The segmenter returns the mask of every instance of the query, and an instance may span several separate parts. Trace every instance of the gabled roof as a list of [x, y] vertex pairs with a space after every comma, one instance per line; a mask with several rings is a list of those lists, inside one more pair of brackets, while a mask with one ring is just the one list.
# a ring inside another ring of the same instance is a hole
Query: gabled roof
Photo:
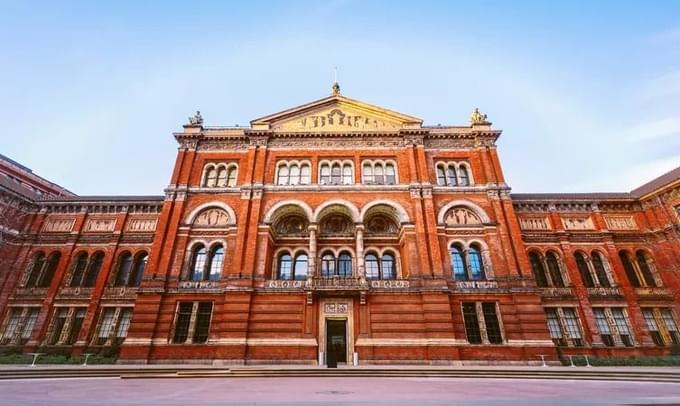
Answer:
[[378, 130], [390, 127], [399, 128], [418, 128], [422, 126], [422, 119], [363, 102], [340, 95], [339, 91], [327, 97], [289, 109], [252, 120], [250, 125], [254, 129], [263, 129], [298, 130], [313, 129], [331, 131], [335, 129], [353, 130], [354, 129], [364, 131], [372, 129]]
[[676, 181], [680, 181], [680, 166], [654, 179], [631, 191], [632, 194], [638, 197], [642, 197]]

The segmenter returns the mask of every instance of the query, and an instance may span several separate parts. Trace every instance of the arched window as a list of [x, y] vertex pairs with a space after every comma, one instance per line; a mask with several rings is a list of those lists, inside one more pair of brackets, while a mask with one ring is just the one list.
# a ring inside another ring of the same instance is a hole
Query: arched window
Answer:
[[45, 254], [42, 252], [38, 252], [34, 257], [31, 267], [28, 273], [28, 277], [27, 279], [26, 286], [31, 287], [35, 286], [38, 280], [43, 268], [45, 265]]
[[628, 253], [624, 251], [619, 251], [619, 257], [622, 263], [627, 277], [630, 283], [634, 287], [641, 287], [641, 283], [637, 275], [634, 267]]
[[460, 185], [462, 186], [466, 186], [470, 185], [470, 181], [468, 171], [466, 166], [464, 165], [460, 165], [458, 169], [458, 173], [460, 180]]
[[289, 183], [289, 169], [287, 166], [283, 165], [278, 168], [277, 180], [277, 184], [280, 185], [288, 185]]
[[331, 172], [329, 164], [326, 163], [321, 166], [320, 175], [320, 184], [325, 185], [330, 184], [331, 182]]
[[143, 275], [148, 259], [148, 255], [145, 251], [136, 255], [132, 271], [128, 280], [128, 287], [138, 287], [141, 283]]
[[211, 249], [210, 257], [209, 259], [210, 263], [209, 268], [209, 272], [207, 276], [207, 280], [216, 281], [220, 279], [224, 258], [224, 249], [222, 245], [218, 244]]
[[603, 260], [599, 252], [593, 251], [591, 254], [591, 259], [595, 272], [597, 278], [599, 283], [599, 286], [604, 287], [611, 287], [608, 277], [607, 272], [604, 265]]
[[237, 177], [238, 169], [236, 166], [233, 166], [229, 168], [228, 172], [227, 185], [228, 187], [232, 187], [236, 186]]
[[199, 281], [203, 280], [204, 270], [207, 258], [207, 251], [205, 245], [200, 244], [193, 248], [191, 267], [191, 271], [190, 280], [195, 281]]
[[343, 167], [343, 179], [342, 183], [346, 185], [354, 184], [353, 179], [353, 173], [352, 166], [349, 164], [344, 164]]
[[447, 174], [446, 179], [448, 186], [457, 186], [458, 182], [457, 181], [455, 166], [450, 164], [447, 168]]
[[549, 287], [544, 267], [539, 254], [535, 252], [531, 252], [529, 255], [530, 262], [532, 267], [532, 271], [536, 280], [537, 286], [542, 287]]
[[446, 184], [446, 175], [443, 166], [439, 165], [436, 167], [437, 177], [437, 184], [443, 186], [447, 185]]
[[289, 183], [291, 185], [298, 185], [300, 182], [300, 170], [299, 165], [295, 164], [290, 166], [290, 173], [289, 178], [290, 176]]
[[70, 285], [72, 287], [76, 287], [81, 286], [85, 272], [87, 268], [88, 257], [87, 253], [83, 252], [77, 255], [74, 265]]
[[365, 271], [367, 279], [378, 279], [380, 275], [378, 258], [374, 253], [370, 253], [365, 256]]
[[334, 255], [331, 253], [325, 253], [322, 257], [321, 263], [322, 267], [322, 277], [331, 277], [335, 275], [335, 267], [336, 263]]
[[126, 286], [130, 271], [131, 271], [133, 263], [132, 255], [128, 252], [124, 252], [119, 256], [118, 263], [118, 267], [114, 284], [116, 287]]
[[341, 167], [339, 163], [335, 163], [337, 164], [333, 164], [331, 171], [331, 180], [332, 184], [337, 185], [341, 184], [342, 178], [342, 176]]
[[383, 184], [385, 183], [384, 170], [383, 165], [379, 163], [375, 165], [373, 172], [374, 172], [373, 181], [376, 184]]
[[307, 278], [308, 266], [308, 257], [305, 253], [301, 253], [296, 256], [295, 260], [294, 273], [294, 280], [304, 280]]
[[642, 250], [638, 250], [636, 254], [636, 260], [639, 268], [644, 280], [645, 284], [650, 287], [656, 287], [656, 283], [649, 265], [647, 256]]
[[96, 252], [93, 256], [88, 267], [82, 287], [94, 287], [103, 263], [104, 254], [101, 252]]
[[393, 185], [396, 184], [396, 173], [394, 165], [391, 163], [387, 163], [385, 166], [385, 183], [389, 185]]
[[373, 184], [374, 182], [373, 172], [373, 168], [370, 163], [364, 163], [363, 166], [363, 183], [366, 184]]
[[577, 264], [578, 269], [583, 283], [586, 287], [595, 287], [595, 285], [589, 270], [586, 260], [585, 256], [580, 252], [576, 252], [575, 257]]
[[381, 279], [396, 279], [396, 272], [395, 257], [390, 253], [384, 253], [381, 259]]
[[208, 171], [206, 179], [206, 182], [205, 186], [210, 187], [215, 187], [217, 182], [217, 170], [213, 167], [211, 167]]
[[227, 174], [227, 170], [224, 166], [219, 169], [217, 180], [217, 186], [220, 187], [225, 187], [227, 184], [227, 179], [228, 175]]
[[485, 279], [483, 262], [481, 254], [479, 247], [475, 244], [470, 246], [468, 251], [470, 271], [470, 278], [473, 280], [481, 280]]
[[300, 184], [305, 185], [307, 185], [311, 183], [311, 174], [310, 167], [308, 164], [304, 164], [301, 166], [300, 179]]
[[288, 280], [292, 279], [292, 259], [291, 255], [287, 253], [283, 253], [279, 256], [278, 265], [278, 272], [277, 279]]
[[59, 262], [61, 257], [61, 252], [53, 252], [49, 257], [43, 273], [41, 275], [37, 283], [37, 287], [48, 287], [51, 283], [57, 268]]
[[346, 252], [341, 252], [338, 258], [338, 276], [343, 277], [352, 277], [352, 261], [350, 253]]
[[463, 256], [463, 251], [461, 245], [455, 244], [451, 246], [450, 252], [451, 258], [451, 263], [453, 271], [453, 275], [455, 280], [467, 280], [466, 271], [465, 260]]
[[559, 287], [564, 287], [566, 286], [560, 269], [559, 260], [557, 256], [554, 252], [548, 252], [546, 255], [546, 259], [548, 270], [552, 280], [554, 286]]

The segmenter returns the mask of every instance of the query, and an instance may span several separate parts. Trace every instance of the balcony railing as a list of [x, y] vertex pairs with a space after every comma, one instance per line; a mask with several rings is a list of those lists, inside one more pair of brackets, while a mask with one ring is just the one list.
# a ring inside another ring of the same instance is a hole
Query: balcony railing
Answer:
[[619, 288], [615, 287], [596, 287], [592, 288], [587, 288], [589, 298], [608, 298], [606, 299], [622, 298], [623, 296]]
[[635, 288], [635, 292], [639, 299], [652, 299], [663, 300], [672, 299], [672, 295], [669, 289], [660, 287], [638, 287], [640, 288]]

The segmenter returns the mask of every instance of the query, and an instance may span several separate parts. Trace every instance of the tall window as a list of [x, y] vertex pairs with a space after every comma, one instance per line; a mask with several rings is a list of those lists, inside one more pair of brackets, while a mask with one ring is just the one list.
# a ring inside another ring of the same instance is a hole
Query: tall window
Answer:
[[437, 184], [441, 186], [468, 186], [472, 184], [469, 168], [468, 164], [463, 162], [436, 162]]
[[4, 345], [12, 343], [21, 344], [25, 344], [30, 338], [34, 327], [36, 323], [40, 308], [32, 308], [26, 307], [22, 308], [12, 307], [8, 312], [4, 331], [1, 332], [0, 337], [0, 344]]
[[192, 315], [193, 306], [193, 302], [181, 302], [178, 307], [173, 342], [178, 344], [185, 343], [189, 335], [189, 328]]
[[614, 319], [618, 332], [623, 344], [628, 347], [632, 347], [633, 345], [632, 335], [629, 328], [626, 316], [621, 308], [611, 308], [612, 315]]
[[503, 337], [499, 317], [497, 313], [497, 304], [494, 302], [462, 302], [462, 310], [467, 339], [470, 344], [503, 344]]
[[659, 346], [664, 346], [664, 341], [661, 334], [660, 330], [654, 315], [653, 309], [646, 308], [642, 310], [644, 318], [651, 336], [655, 344]]
[[336, 163], [335, 165], [334, 163], [331, 169], [331, 183], [336, 185], [341, 184], [342, 176], [342, 170], [340, 164]]
[[308, 270], [308, 256], [304, 253], [297, 254], [294, 258], [288, 253], [284, 252], [278, 256], [277, 279], [284, 280], [304, 280], [307, 278]]
[[77, 308], [73, 314], [73, 318], [70, 325], [70, 330], [67, 335], [66, 344], [70, 345], [74, 344], [77, 340], [85, 318], [86, 310], [85, 308]]
[[574, 308], [559, 308], [547, 307], [545, 310], [548, 326], [552, 340], [559, 346], [583, 346], [583, 342], [581, 332], [578, 316]]
[[446, 170], [445, 185], [450, 186], [457, 186], [458, 184], [456, 171], [455, 166], [451, 164], [451, 165], [448, 166]]
[[463, 303], [462, 307], [467, 340], [471, 344], [481, 344], [482, 342], [481, 331], [479, 325], [479, 321], [476, 308], [476, 303], [472, 302], [466, 302], [468, 303]]
[[69, 310], [68, 308], [60, 307], [55, 310], [55, 314], [52, 325], [52, 329], [51, 333], [47, 342], [50, 346], [59, 343], [68, 316]]
[[604, 264], [601, 254], [594, 250], [591, 254], [591, 259], [595, 272], [595, 274], [598, 280], [599, 286], [605, 287], [609, 287], [611, 286]]
[[332, 183], [331, 182], [331, 173], [330, 166], [327, 164], [321, 166], [320, 173], [320, 184], [324, 185]]
[[341, 277], [352, 277], [352, 261], [350, 253], [346, 252], [341, 252], [338, 258], [338, 275]]
[[322, 264], [322, 277], [329, 277], [336, 275], [335, 271], [335, 267], [336, 263], [334, 255], [331, 253], [327, 253], [322, 256], [321, 266]]
[[136, 255], [133, 267], [132, 272], [129, 277], [127, 282], [127, 286], [132, 287], [136, 287], [140, 286], [142, 280], [143, 274], [145, 270], [148, 258], [148, 254], [146, 252], [142, 252]]
[[46, 261], [44, 253], [40, 252], [34, 256], [31, 268], [30, 268], [26, 285], [28, 287], [38, 287], [43, 288], [48, 287], [51, 283], [59, 263], [61, 256], [61, 252], [54, 252], [49, 255]]
[[179, 344], [201, 344], [208, 341], [210, 327], [213, 307], [213, 302], [178, 302], [172, 343]]
[[673, 344], [677, 345], [680, 344], [680, 335], [676, 321], [670, 308], [642, 308], [643, 315], [653, 340], [656, 345], [661, 346]]
[[456, 280], [467, 280], [465, 261], [463, 255], [462, 247], [457, 244], [451, 245], [451, 252], [450, 250], [453, 273]]
[[451, 262], [454, 279], [462, 281], [467, 280], [482, 280], [486, 279], [485, 268], [481, 248], [477, 243], [473, 243], [465, 250], [463, 246], [458, 243], [454, 243], [450, 248]]
[[370, 184], [374, 183], [373, 174], [373, 168], [371, 164], [369, 163], [364, 163], [362, 167], [363, 179], [363, 183], [366, 184]]
[[238, 170], [238, 166], [234, 163], [229, 164], [225, 163], [217, 163], [219, 164], [210, 163], [205, 166], [204, 169], [203, 179], [201, 183], [202, 186], [210, 188], [217, 187], [234, 187], [236, 184]]
[[298, 280], [304, 280], [307, 278], [308, 266], [308, 256], [302, 252], [295, 257], [295, 262], [293, 279]]
[[210, 256], [210, 260], [209, 271], [208, 279], [212, 281], [216, 281], [220, 279], [224, 258], [224, 249], [220, 243], [212, 248]]
[[192, 250], [190, 266], [190, 272], [188, 276], [189, 280], [196, 281], [217, 281], [220, 279], [224, 260], [224, 248], [221, 243], [213, 245], [209, 251], [203, 244], [197, 244]]
[[596, 324], [603, 342], [607, 346], [633, 346], [634, 342], [625, 308], [594, 307], [593, 310], [595, 317]]
[[634, 267], [628, 253], [624, 251], [619, 251], [619, 257], [624, 267], [625, 272], [627, 277], [629, 281], [633, 287], [641, 287], [642, 285], [637, 275]]
[[446, 185], [446, 181], [447, 181], [445, 170], [443, 166], [439, 165], [436, 167], [437, 179], [437, 184], [440, 185]]
[[496, 303], [482, 303], [482, 309], [486, 326], [486, 331], [488, 339], [491, 344], [501, 344], [503, 340], [502, 337], [500, 326], [496, 312]]
[[559, 260], [557, 256], [554, 252], [551, 251], [546, 254], [546, 261], [548, 269], [550, 275], [554, 286], [559, 287], [565, 287], [565, 283], [561, 272], [559, 264]]
[[292, 259], [291, 255], [287, 253], [284, 253], [279, 256], [277, 271], [278, 271], [277, 279], [286, 280], [292, 279]]
[[197, 245], [193, 250], [191, 266], [191, 271], [190, 280], [195, 281], [200, 281], [204, 279], [203, 274], [207, 258], [207, 248], [203, 245]]
[[586, 287], [596, 287], [593, 280], [588, 266], [586, 260], [585, 256], [580, 252], [576, 252], [575, 257], [577, 264], [578, 269], [583, 283]]
[[638, 250], [636, 254], [636, 260], [639, 268], [643, 277], [645, 284], [649, 287], [655, 287], [657, 286], [651, 270], [649, 264], [647, 256], [642, 250]]
[[85, 287], [94, 287], [96, 283], [99, 273], [103, 264], [104, 254], [103, 252], [96, 252], [92, 257], [88, 266], [84, 279], [82, 286]]
[[385, 280], [396, 279], [397, 276], [395, 256], [390, 252], [384, 252], [381, 257], [374, 253], [368, 253], [365, 257], [365, 262], [366, 277], [370, 279], [380, 279]]
[[289, 167], [290, 172], [289, 173], [289, 184], [292, 185], [296, 185], [300, 184], [300, 167], [296, 164], [294, 164]]
[[119, 257], [118, 263], [118, 267], [115, 281], [114, 286], [126, 286], [129, 275], [132, 268], [133, 263], [133, 259], [131, 253], [127, 252], [123, 252]]
[[282, 166], [278, 168], [277, 180], [277, 184], [280, 185], [288, 185], [289, 183], [289, 168], [286, 166]]
[[311, 183], [311, 171], [309, 163], [283, 162], [278, 164], [276, 184], [284, 186], [287, 185], [306, 185]]
[[88, 257], [87, 253], [81, 252], [83, 253], [78, 254], [75, 260], [72, 273], [70, 284], [71, 287], [76, 287], [81, 286], [85, 272], [86, 268], [87, 270]]
[[473, 243], [470, 247], [468, 252], [470, 268], [470, 279], [475, 280], [480, 280], [485, 279], [483, 267], [483, 263], [481, 254], [479, 249], [477, 245]]
[[28, 278], [26, 284], [27, 287], [32, 287], [37, 285], [37, 282], [44, 267], [46, 262], [45, 255], [43, 252], [39, 252], [34, 255], [28, 274]]
[[531, 252], [529, 255], [530, 262], [532, 267], [532, 271], [536, 280], [537, 285], [540, 287], [548, 287], [548, 282], [546, 276], [545, 270], [539, 254], [535, 252]]
[[458, 169], [458, 173], [460, 180], [460, 185], [462, 186], [466, 186], [470, 185], [470, 181], [468, 171], [466, 166], [462, 165], [460, 165]]
[[197, 310], [195, 326], [193, 337], [193, 343], [204, 343], [207, 341], [212, 313], [212, 309], [213, 305], [212, 302], [199, 302]]
[[397, 183], [397, 176], [396, 167], [393, 162], [384, 162], [381, 161], [377, 162], [364, 162], [362, 166], [363, 178], [363, 184], [393, 185]]
[[610, 346], [614, 346], [614, 342], [611, 329], [605, 313], [605, 309], [601, 308], [594, 308], [593, 310], [596, 320], [596, 322], [601, 338], [605, 345]]

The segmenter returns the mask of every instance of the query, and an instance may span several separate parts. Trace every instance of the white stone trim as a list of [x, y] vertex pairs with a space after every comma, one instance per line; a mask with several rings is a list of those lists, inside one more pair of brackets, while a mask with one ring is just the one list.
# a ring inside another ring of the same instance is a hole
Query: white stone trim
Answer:
[[223, 202], [219, 201], [212, 201], [201, 204], [192, 210], [185, 218], [184, 224], [188, 225], [192, 224], [197, 216], [204, 210], [209, 208], [214, 207], [220, 208], [226, 211], [229, 216], [229, 221], [227, 225], [236, 225], [236, 216], [234, 210], [227, 204]]

